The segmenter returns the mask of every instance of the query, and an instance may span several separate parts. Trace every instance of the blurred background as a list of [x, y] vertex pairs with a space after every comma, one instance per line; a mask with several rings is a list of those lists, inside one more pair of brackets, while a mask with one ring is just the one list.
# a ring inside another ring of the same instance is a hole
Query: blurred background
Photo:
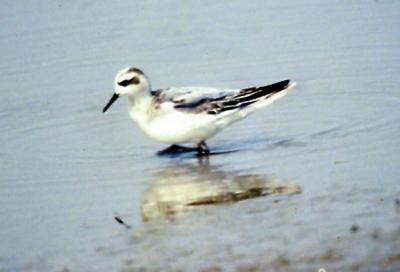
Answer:
[[[396, 1], [288, 1], [124, 1], [4, 1], [0, 13], [0, 145], [0, 271], [317, 271], [321, 268], [331, 271], [396, 271], [400, 269], [400, 190], [399, 186], [400, 120], [400, 3]], [[298, 83], [295, 90], [271, 106], [230, 127], [208, 142], [211, 150], [235, 152], [200, 160], [193, 156], [158, 157], [154, 154], [165, 146], [148, 139], [130, 121], [126, 109], [126, 101], [120, 100], [104, 115], [101, 110], [113, 92], [113, 79], [116, 72], [127, 66], [139, 67], [148, 75], [154, 89], [173, 86], [205, 86], [225, 88], [242, 88], [271, 83], [289, 78]], [[127, 230], [113, 219], [118, 216], [133, 227]]]

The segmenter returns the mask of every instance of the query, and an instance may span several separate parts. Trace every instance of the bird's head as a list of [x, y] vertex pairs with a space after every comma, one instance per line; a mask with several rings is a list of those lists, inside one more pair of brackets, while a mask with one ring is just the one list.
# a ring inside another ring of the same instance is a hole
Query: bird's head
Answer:
[[151, 90], [150, 84], [146, 76], [140, 69], [132, 67], [128, 67], [118, 72], [115, 78], [114, 83], [114, 93], [107, 105], [103, 108], [103, 112], [107, 111], [108, 108], [116, 101], [119, 96], [134, 96], [142, 92], [147, 92]]

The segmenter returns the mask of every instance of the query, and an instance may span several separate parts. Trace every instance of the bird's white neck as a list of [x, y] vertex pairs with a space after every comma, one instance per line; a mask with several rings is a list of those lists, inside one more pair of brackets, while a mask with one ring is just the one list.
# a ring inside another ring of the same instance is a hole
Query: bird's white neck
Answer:
[[132, 93], [128, 95], [129, 111], [142, 111], [149, 107], [149, 101], [151, 101], [151, 86], [147, 78], [144, 78], [140, 85], [136, 87], [136, 90]]
[[149, 92], [144, 92], [139, 95], [129, 96], [128, 97], [128, 111], [131, 118], [142, 130], [146, 132], [148, 129], [148, 125], [153, 116], [152, 113], [152, 102], [153, 100]]
[[129, 110], [131, 112], [147, 112], [151, 106], [152, 98], [149, 92], [145, 91], [144, 92], [136, 93], [138, 94], [128, 96], [128, 100]]

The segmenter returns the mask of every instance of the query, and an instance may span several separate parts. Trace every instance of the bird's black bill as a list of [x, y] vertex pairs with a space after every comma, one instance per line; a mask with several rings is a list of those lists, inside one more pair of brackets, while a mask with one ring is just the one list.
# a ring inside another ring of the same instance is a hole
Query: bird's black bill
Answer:
[[105, 107], [104, 106], [102, 113], [103, 111], [103, 113], [107, 111], [110, 106], [119, 98], [119, 95], [115, 93], [113, 95]]

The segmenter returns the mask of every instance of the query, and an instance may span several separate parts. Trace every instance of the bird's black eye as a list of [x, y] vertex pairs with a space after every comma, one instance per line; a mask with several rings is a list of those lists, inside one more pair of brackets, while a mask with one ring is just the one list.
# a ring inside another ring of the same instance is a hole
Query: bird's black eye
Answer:
[[119, 81], [118, 85], [125, 87], [129, 84], [129, 81], [127, 80], [125, 80], [120, 82]]
[[125, 87], [129, 85], [134, 84], [136, 85], [140, 83], [140, 82], [139, 78], [135, 76], [136, 77], [132, 77], [134, 78], [128, 80], [124, 80], [118, 83], [118, 85]]

